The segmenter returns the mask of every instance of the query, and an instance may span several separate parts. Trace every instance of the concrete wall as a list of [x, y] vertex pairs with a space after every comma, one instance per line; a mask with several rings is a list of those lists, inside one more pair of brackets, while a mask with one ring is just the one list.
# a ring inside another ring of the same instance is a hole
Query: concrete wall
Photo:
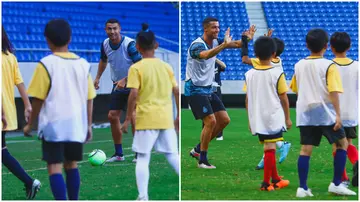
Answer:
[[[98, 123], [107, 122], [108, 105], [110, 100], [110, 95], [112, 87], [112, 82], [110, 78], [110, 69], [111, 68], [107, 67], [102, 76], [100, 82], [100, 88], [97, 92], [97, 96], [94, 101], [94, 110], [93, 119], [94, 123]], [[179, 59], [179, 54], [174, 52], [159, 48], [156, 52], [156, 57], [161, 59], [170, 64], [173, 68], [175, 76], [179, 84], [180, 79], [179, 70], [180, 66]], [[19, 63], [19, 67], [26, 87], [28, 87], [30, 82], [37, 63]], [[24, 106], [19, 93], [15, 86], [15, 101], [16, 103], [19, 128], [21, 128], [25, 125], [24, 116]], [[96, 77], [98, 67], [98, 63], [91, 63], [91, 75], [93, 79]], [[173, 100], [173, 106], [174, 116], [176, 116], [175, 102]]]

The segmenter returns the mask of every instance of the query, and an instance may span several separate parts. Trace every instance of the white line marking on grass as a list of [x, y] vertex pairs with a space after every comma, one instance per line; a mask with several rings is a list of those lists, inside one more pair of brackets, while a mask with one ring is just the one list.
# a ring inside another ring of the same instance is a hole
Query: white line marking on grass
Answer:
[[[42, 170], [46, 170], [47, 168], [48, 167], [44, 167], [40, 168], [33, 169], [27, 170], [24, 171], [28, 172], [32, 172]], [[119, 164], [114, 164], [111, 166], [115, 166], [119, 165], [118, 166], [122, 164], [125, 164], [122, 166], [133, 165], [136, 163], [129, 163], [131, 164], [123, 163], [117, 163]], [[82, 164], [83, 163], [88, 162], [88, 160], [82, 160], [84, 161], [79, 161], [78, 164]], [[136, 155], [134, 154], [130, 154], [128, 155], [124, 155], [124, 157], [131, 157]], [[10, 172], [6, 172], [8, 173], [3, 172], [2, 175], [4, 175], [13, 174]], [[109, 164], [105, 164], [105, 166], [109, 166]], [[40, 159], [35, 159], [38, 160], [42, 160]], [[28, 160], [26, 161], [30, 161], [32, 160]], [[152, 153], [154, 153], [153, 151]]]
[[[32, 159], [30, 160], [26, 159], [23, 161], [27, 162], [36, 161], [40, 161], [43, 159]], [[123, 150], [129, 150], [133, 148], [131, 147], [126, 147], [128, 148], [123, 148]], [[82, 156], [85, 156], [91, 153], [92, 152], [87, 152], [82, 154], [84, 155]]]
[[24, 143], [35, 142], [35, 140], [9, 140], [11, 141], [6, 141], [6, 144], [20, 143]]

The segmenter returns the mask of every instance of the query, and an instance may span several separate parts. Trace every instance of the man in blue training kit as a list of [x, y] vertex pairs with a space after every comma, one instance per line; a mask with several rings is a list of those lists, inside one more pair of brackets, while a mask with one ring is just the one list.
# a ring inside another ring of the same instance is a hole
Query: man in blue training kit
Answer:
[[[116, 162], [126, 160], [123, 154], [122, 141], [122, 134], [120, 121], [121, 111], [126, 111], [127, 102], [129, 97], [130, 89], [126, 87], [128, 71], [131, 65], [141, 60], [141, 54], [137, 51], [134, 40], [120, 34], [121, 30], [120, 22], [116, 19], [108, 19], [105, 24], [105, 30], [108, 38], [103, 41], [101, 45], [101, 57], [96, 77], [94, 81], [95, 89], [99, 89], [100, 78], [108, 63], [110, 64], [111, 77], [113, 84], [113, 88], [111, 94], [110, 110], [108, 114], [108, 118], [110, 122], [113, 141], [114, 140], [115, 154], [105, 162]], [[132, 127], [132, 133], [134, 136], [135, 130], [135, 122], [133, 118], [131, 123]], [[134, 163], [136, 160], [136, 153], [133, 161]]]
[[208, 162], [207, 155], [208, 148], [210, 141], [216, 137], [230, 122], [230, 119], [221, 100], [219, 98], [213, 91], [213, 84], [214, 80], [216, 55], [226, 48], [241, 48], [241, 41], [232, 41], [232, 37], [230, 37], [230, 28], [227, 29], [224, 39], [222, 40], [218, 38], [219, 30], [220, 32], [218, 19], [211, 17], [206, 17], [202, 23], [204, 31], [203, 35], [192, 42], [189, 48], [187, 55], [185, 92], [185, 96], [189, 96], [189, 103], [195, 119], [202, 119], [204, 126], [200, 137], [201, 142], [190, 151], [190, 155], [195, 158], [199, 159], [198, 168], [211, 169], [217, 168]]

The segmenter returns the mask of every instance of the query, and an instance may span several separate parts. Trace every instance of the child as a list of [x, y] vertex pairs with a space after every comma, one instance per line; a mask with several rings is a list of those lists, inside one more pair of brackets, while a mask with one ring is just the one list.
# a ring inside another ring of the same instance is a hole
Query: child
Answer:
[[309, 162], [313, 146], [319, 146], [323, 134], [331, 144], [336, 143], [336, 153], [334, 159], [334, 177], [328, 188], [328, 191], [340, 195], [356, 195], [356, 193], [341, 185], [341, 175], [345, 168], [346, 158], [347, 143], [344, 130], [340, 116], [339, 93], [343, 92], [341, 78], [335, 64], [330, 60], [323, 58], [323, 55], [327, 49], [328, 37], [327, 33], [321, 29], [311, 29], [306, 36], [306, 44], [311, 53], [309, 57], [301, 60], [295, 64], [295, 72], [291, 82], [291, 88], [298, 96], [296, 107], [296, 123], [300, 130], [300, 137], [301, 149], [298, 161], [298, 173], [300, 182], [300, 186], [297, 190], [296, 196], [299, 197], [313, 196], [306, 183], [309, 169]]
[[24, 183], [26, 192], [26, 199], [34, 199], [36, 195], [40, 188], [41, 184], [39, 180], [31, 178], [25, 171], [18, 162], [9, 152], [6, 145], [5, 135], [7, 131], [12, 131], [18, 129], [17, 116], [15, 102], [14, 89], [14, 85], [16, 85], [24, 103], [25, 109], [25, 120], [27, 121], [32, 110], [32, 108], [28, 97], [26, 91], [18, 65], [16, 57], [12, 54], [13, 52], [12, 46], [5, 31], [4, 27], [2, 27], [2, 118], [3, 122], [2, 131], [2, 164], [9, 169], [10, 172], [12, 173], [20, 180]]
[[[283, 72], [282, 60], [280, 56], [284, 50], [284, 43], [281, 39], [275, 38], [273, 38], [276, 44], [276, 55], [271, 60], [271, 66], [272, 66], [279, 69]], [[276, 144], [279, 149], [278, 152], [280, 152], [279, 164], [280, 163], [282, 163], [286, 158], [289, 152], [291, 146], [291, 142], [281, 141], [277, 141]], [[260, 62], [258, 58], [249, 58], [247, 53], [248, 51], [247, 43], [243, 43], [243, 47], [244, 45], [247, 47], [244, 47], [244, 51], [242, 51], [242, 62], [249, 65], [256, 67], [260, 65]], [[264, 155], [258, 164], [255, 169], [259, 170], [264, 168]], [[271, 37], [273, 30], [269, 29], [267, 34], [265, 36]], [[248, 34], [254, 35], [255, 31]], [[246, 86], [244, 86], [244, 91], [246, 91]]]
[[173, 71], [170, 65], [155, 57], [155, 50], [158, 46], [153, 32], [148, 30], [143, 30], [137, 34], [136, 41], [136, 46], [144, 59], [131, 66], [129, 70], [127, 87], [131, 89], [128, 102], [128, 108], [126, 120], [122, 127], [123, 132], [127, 132], [128, 125], [131, 119], [136, 104], [136, 129], [132, 149], [138, 153], [136, 167], [136, 180], [139, 193], [138, 200], [148, 200], [149, 164], [152, 148], [154, 147], [156, 151], [163, 153], [178, 175], [179, 173], [179, 157], [177, 145], [177, 136], [174, 127], [172, 101], [172, 93], [175, 97], [177, 108], [177, 117], [175, 121], [175, 128], [178, 129], [179, 119], [179, 90], [174, 75]]
[[[275, 189], [283, 188], [289, 185], [289, 180], [285, 180], [281, 179], [277, 172], [275, 154], [277, 141], [283, 140], [283, 136], [282, 133], [285, 128], [290, 129], [292, 123], [290, 119], [289, 105], [288, 98], [286, 93], [288, 90], [283, 72], [279, 69], [271, 66], [271, 59], [276, 55], [276, 45], [273, 39], [263, 36], [265, 37], [260, 37], [255, 41], [254, 48], [255, 54], [261, 64], [249, 70], [245, 75], [247, 88], [246, 99], [246, 105], [248, 113], [250, 129], [253, 135], [258, 135], [260, 142], [264, 144], [264, 177], [260, 189], [264, 191], [272, 191]], [[270, 178], [272, 178], [272, 183], [270, 183]]]
[[[351, 140], [357, 138], [356, 130], [358, 123], [358, 62], [346, 57], [346, 53], [350, 48], [351, 41], [349, 35], [345, 32], [335, 32], [331, 37], [330, 41], [332, 53], [336, 56], [333, 60], [335, 62], [340, 74], [344, 91], [339, 97], [340, 103], [341, 114], [340, 115], [345, 132], [348, 144], [347, 155], [349, 159], [353, 165], [355, 174], [352, 179], [352, 184], [357, 183], [358, 180], [356, 175], [358, 168], [357, 166], [354, 166], [358, 160], [358, 152], [357, 148], [353, 144]], [[349, 179], [346, 173], [346, 169], [345, 169], [342, 177], [342, 181], [345, 185], [349, 185]], [[335, 157], [336, 150], [336, 146], [337, 145], [333, 144], [333, 154]]]
[[[40, 61], [36, 69], [29, 87], [28, 92], [34, 98], [32, 103], [33, 109], [30, 120], [24, 128], [24, 134], [28, 135], [34, 122], [39, 114], [38, 136], [42, 141], [42, 159], [47, 162], [50, 184], [53, 195], [56, 200], [67, 200], [66, 192], [69, 200], [78, 200], [80, 185], [80, 177], [77, 162], [83, 159], [83, 143], [92, 139], [92, 112], [93, 100], [96, 95], [92, 80], [90, 74], [90, 65], [85, 59], [81, 58], [73, 53], [69, 52], [68, 47], [71, 37], [71, 28], [67, 21], [60, 19], [56, 19], [48, 22], [45, 28], [45, 36], [49, 47], [53, 54], [47, 56]], [[62, 175], [62, 166], [64, 167], [66, 175], [66, 185]]]

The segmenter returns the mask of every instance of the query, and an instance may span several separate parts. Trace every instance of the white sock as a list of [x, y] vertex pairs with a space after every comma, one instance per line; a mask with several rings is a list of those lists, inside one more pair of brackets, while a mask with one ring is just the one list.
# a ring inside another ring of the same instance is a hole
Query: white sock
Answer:
[[138, 153], [137, 157], [136, 170], [136, 180], [139, 194], [139, 198], [146, 200], [148, 200], [148, 192], [149, 174], [149, 170], [150, 154], [142, 154]]
[[178, 176], [179, 174], [179, 154], [177, 153], [166, 153], [165, 156], [170, 164], [174, 169]]
[[285, 141], [277, 141], [276, 144], [278, 148], [281, 148], [283, 146], [284, 142]]

